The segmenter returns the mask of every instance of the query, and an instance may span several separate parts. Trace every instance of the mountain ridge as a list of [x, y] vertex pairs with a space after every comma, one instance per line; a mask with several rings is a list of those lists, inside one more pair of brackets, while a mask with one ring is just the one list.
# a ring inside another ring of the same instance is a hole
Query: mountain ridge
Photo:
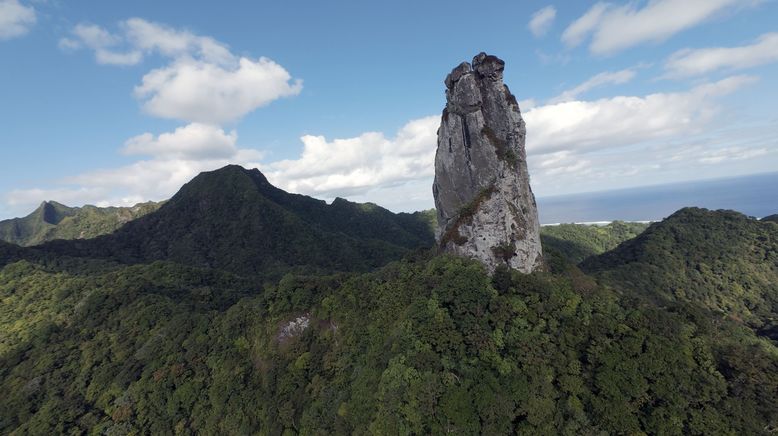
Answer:
[[663, 301], [674, 301], [698, 304], [715, 313], [726, 314], [757, 329], [778, 325], [778, 226], [752, 218], [738, 212], [726, 210], [712, 211], [700, 208], [683, 208], [660, 222], [651, 224], [643, 233], [604, 254], [586, 259], [581, 265], [584, 270], [598, 275], [607, 281], [623, 289], [631, 289], [645, 296]]
[[29, 246], [38, 245], [54, 239], [86, 239], [112, 232], [126, 223], [156, 210], [164, 202], [144, 202], [128, 207], [100, 207], [89, 205], [78, 207], [70, 207], [55, 201], [45, 201], [27, 216], [0, 221], [0, 240], [23, 246]]
[[[66, 257], [23, 260], [0, 267], [0, 392], [0, 432], [44, 434], [65, 433], [138, 433], [271, 434], [646, 434], [760, 434], [778, 424], [778, 347], [725, 313], [714, 313], [694, 300], [642, 298], [663, 288], [640, 287], [643, 281], [619, 282], [619, 263], [605, 263], [608, 253], [587, 262], [601, 261], [602, 267], [591, 277], [563, 259], [556, 271], [525, 274], [502, 267], [492, 275], [477, 261], [421, 249], [371, 271], [328, 274], [287, 274], [279, 280], [261, 280], [167, 260], [135, 264], [68, 264]], [[689, 259], [706, 259], [709, 247], [727, 253], [735, 229], [735, 242], [760, 243], [753, 220], [738, 214], [695, 210], [679, 213], [665, 226], [655, 225], [643, 243], [623, 242], [615, 251], [634, 246], [632, 264], [684, 249]], [[660, 285], [665, 276], [693, 274], [694, 269], [659, 262], [650, 271]], [[699, 227], [708, 234], [710, 243], [687, 244], [681, 229]], [[748, 255], [741, 264], [758, 272], [765, 259]], [[196, 210], [200, 199], [215, 208], [214, 196], [186, 197]], [[38, 250], [0, 243], [0, 260], [5, 252]], [[713, 292], [721, 292], [719, 282], [704, 283]], [[239, 183], [254, 183], [235, 173]]]
[[[323, 201], [298, 194], [291, 194], [272, 186], [258, 169], [248, 170], [236, 165], [229, 165], [218, 170], [202, 173], [187, 183], [169, 200], [156, 211], [129, 222], [114, 233], [88, 240], [50, 241], [34, 248], [38, 252], [80, 258], [95, 258], [116, 260], [122, 263], [142, 263], [158, 260], [170, 260], [200, 267], [211, 267], [241, 274], [263, 273], [275, 275], [296, 267], [322, 268], [326, 270], [367, 270], [398, 258], [411, 249], [432, 246], [433, 236], [424, 214], [395, 214], [378, 206], [365, 208], [343, 200], [330, 205]], [[342, 220], [343, 215], [351, 215], [352, 221]]]

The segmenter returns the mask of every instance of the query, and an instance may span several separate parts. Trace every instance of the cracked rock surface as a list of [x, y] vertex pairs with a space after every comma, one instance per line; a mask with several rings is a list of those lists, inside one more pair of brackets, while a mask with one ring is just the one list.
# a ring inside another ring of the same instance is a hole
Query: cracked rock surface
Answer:
[[542, 251], [539, 233], [539, 223], [535, 199], [530, 187], [525, 148], [526, 129], [516, 99], [503, 82], [504, 62], [495, 56], [479, 53], [471, 63], [464, 62], [453, 69], [445, 79], [447, 103], [442, 115], [438, 136], [433, 189], [438, 225], [436, 237], [443, 251], [480, 260], [491, 273], [501, 264], [526, 273], [542, 267]]

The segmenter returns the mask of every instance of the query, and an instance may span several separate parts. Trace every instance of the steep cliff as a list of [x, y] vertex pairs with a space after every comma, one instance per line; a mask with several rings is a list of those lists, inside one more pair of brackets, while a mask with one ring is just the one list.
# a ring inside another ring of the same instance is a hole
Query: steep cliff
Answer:
[[481, 260], [491, 272], [500, 264], [524, 272], [531, 272], [543, 264], [536, 203], [530, 186], [526, 160], [525, 143], [526, 130], [517, 101], [503, 81], [504, 62], [497, 57], [480, 53], [471, 63], [463, 62], [445, 78], [447, 104], [443, 112], [438, 138], [433, 189], [438, 223], [437, 239], [443, 251]]

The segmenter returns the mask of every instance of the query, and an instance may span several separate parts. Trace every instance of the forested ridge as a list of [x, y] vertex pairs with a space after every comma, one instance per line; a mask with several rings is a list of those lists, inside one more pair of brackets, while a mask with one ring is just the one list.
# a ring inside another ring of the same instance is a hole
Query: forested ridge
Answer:
[[87, 240], [51, 241], [33, 248], [32, 253], [79, 258], [98, 258], [129, 264], [141, 264], [163, 259], [193, 266], [219, 269], [245, 275], [259, 275], [276, 278], [291, 270], [306, 271], [365, 271], [399, 258], [409, 249], [432, 246], [434, 239], [426, 213], [396, 214], [373, 204], [355, 204], [339, 198], [330, 204], [306, 196], [288, 193], [271, 185], [259, 171], [231, 165], [218, 170], [202, 173], [187, 184], [157, 211], [130, 222], [113, 233]]
[[614, 248], [624, 241], [634, 238], [641, 233], [649, 226], [645, 223], [635, 222], [615, 221], [604, 225], [568, 224], [549, 225], [541, 227], [541, 236], [544, 250], [561, 253], [571, 262], [578, 263], [592, 256], [601, 254]]
[[[768, 434], [778, 428], [778, 350], [769, 330], [775, 321], [778, 226], [731, 212], [685, 209], [630, 240], [640, 229], [621, 222], [604, 231], [562, 226], [546, 251], [547, 271], [525, 275], [502, 269], [490, 277], [478, 262], [437, 254], [432, 246], [428, 215], [396, 215], [375, 206], [343, 202], [331, 205], [276, 191], [232, 168], [226, 177], [195, 180], [158, 211], [125, 225], [115, 234], [88, 241], [59, 241], [31, 249], [0, 243], [0, 393], [0, 433], [5, 434], [622, 434]], [[267, 245], [257, 248], [231, 242], [204, 258], [203, 245], [242, 230]], [[295, 262], [296, 251], [273, 253], [301, 241], [285, 232], [309, 226], [306, 256]], [[234, 196], [221, 201], [228, 191], [239, 192], [246, 205], [233, 205]], [[225, 207], [234, 212], [235, 228], [213, 228], [228, 224]], [[249, 266], [252, 258], [270, 272]], [[197, 218], [175, 222], [185, 212]], [[326, 262], [337, 250], [346, 253]]]
[[733, 211], [712, 211], [696, 208], [686, 208], [675, 213], [663, 222], [652, 225], [644, 233], [602, 256], [589, 259], [582, 264], [586, 270], [600, 274], [609, 283], [619, 288], [638, 292], [659, 302], [680, 301], [701, 306], [721, 315], [736, 319], [757, 329], [778, 329], [778, 226], [770, 222], [762, 222]]
[[87, 239], [113, 232], [126, 223], [159, 209], [162, 203], [152, 202], [141, 203], [131, 207], [99, 207], [88, 205], [81, 207], [69, 207], [53, 201], [48, 201], [42, 203], [35, 211], [24, 217], [0, 221], [0, 240], [24, 246], [31, 246], [57, 239]]

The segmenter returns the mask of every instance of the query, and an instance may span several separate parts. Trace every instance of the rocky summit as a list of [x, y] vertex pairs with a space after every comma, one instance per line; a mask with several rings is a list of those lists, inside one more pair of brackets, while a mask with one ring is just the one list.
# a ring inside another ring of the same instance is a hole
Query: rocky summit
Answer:
[[492, 272], [501, 264], [523, 272], [530, 272], [542, 266], [542, 252], [536, 203], [530, 187], [525, 148], [526, 129], [517, 101], [503, 81], [504, 62], [495, 56], [479, 53], [471, 63], [464, 62], [454, 68], [445, 80], [447, 100], [438, 134], [433, 191], [437, 213], [437, 239], [443, 251], [480, 260]]

